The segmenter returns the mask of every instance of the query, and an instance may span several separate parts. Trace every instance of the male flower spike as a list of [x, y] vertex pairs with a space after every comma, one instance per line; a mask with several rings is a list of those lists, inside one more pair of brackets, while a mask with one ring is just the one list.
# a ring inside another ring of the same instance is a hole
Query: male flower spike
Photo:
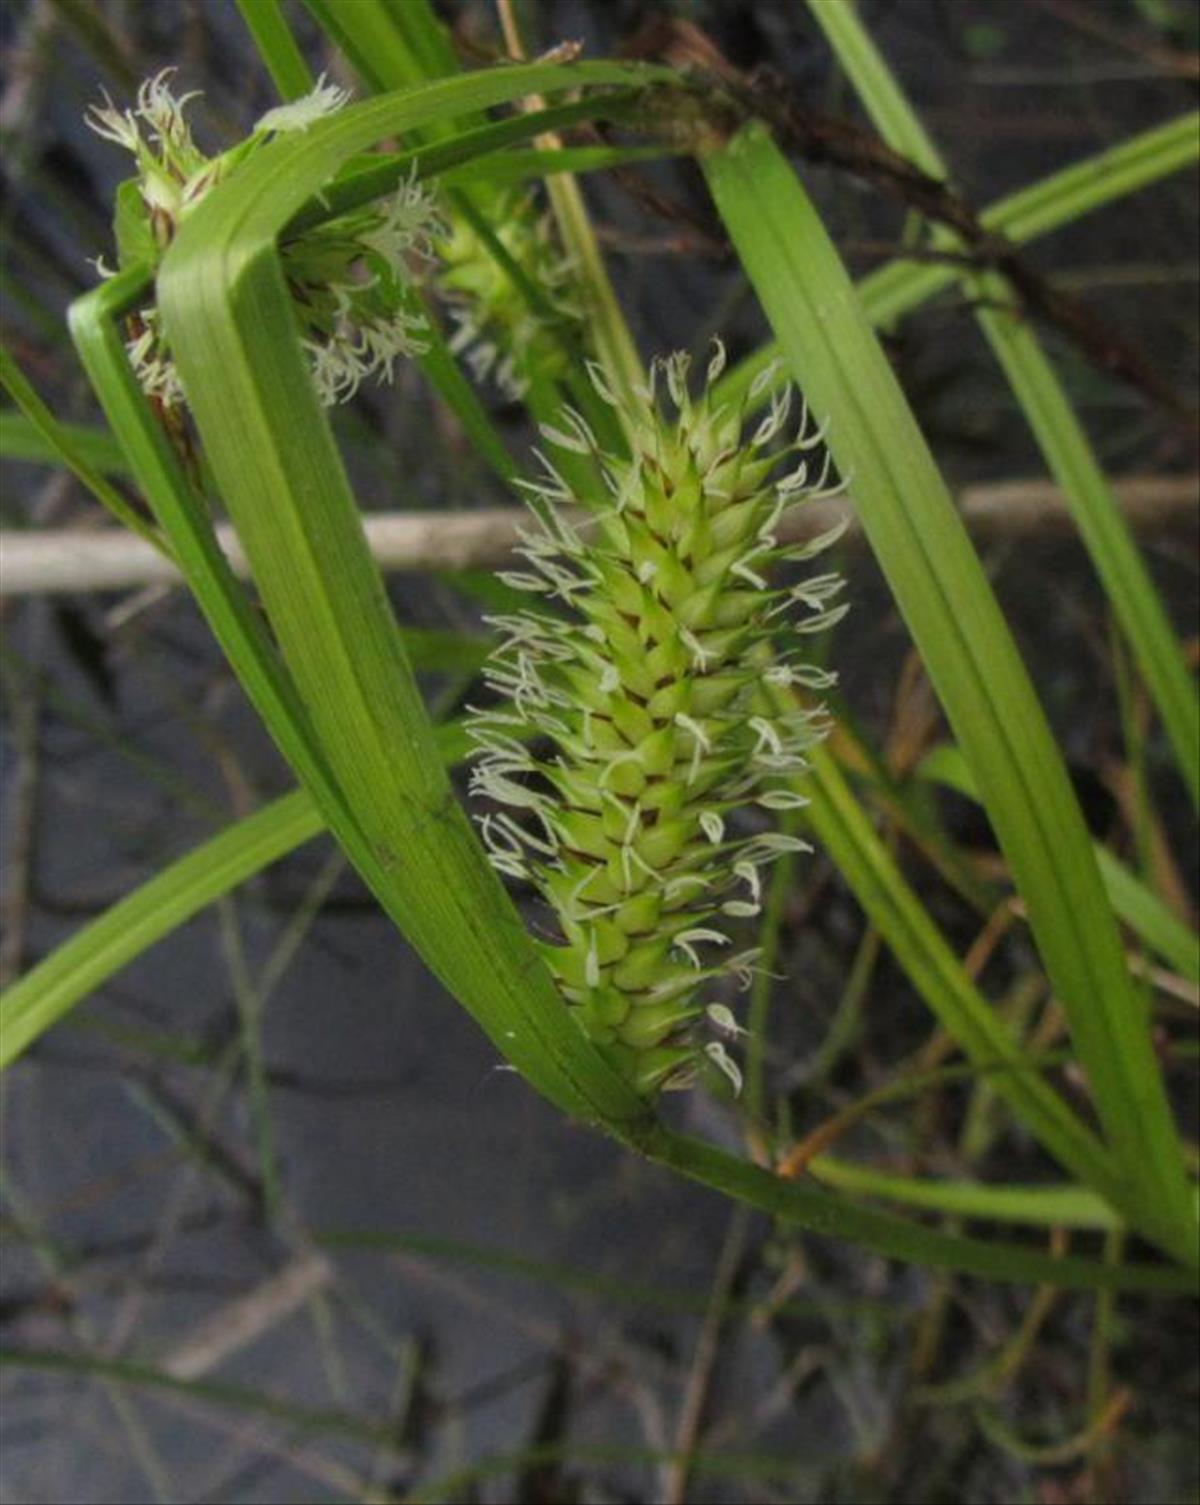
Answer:
[[[710, 391], [725, 362], [719, 343], [702, 397], [688, 395], [686, 354], [654, 362], [648, 389], [616, 394], [593, 372], [601, 397], [620, 411], [630, 443], [630, 459], [604, 453], [581, 415], [568, 410], [562, 430], [542, 430], [551, 445], [594, 458], [612, 502], [579, 528], [562, 509], [573, 496], [548, 460], [546, 482], [527, 487], [537, 528], [522, 536], [527, 569], [500, 578], [542, 599], [538, 607], [491, 620], [504, 636], [484, 672], [499, 704], [473, 714], [472, 733], [480, 745], [470, 787], [496, 806], [479, 823], [493, 863], [502, 873], [533, 883], [553, 913], [557, 936], [538, 945], [581, 1028], [643, 1094], [691, 1082], [706, 1055], [738, 1085], [741, 1077], [719, 1039], [698, 1039], [705, 1015], [722, 1033], [737, 1032], [728, 1007], [704, 1000], [704, 984], [730, 973], [748, 980], [754, 951], [729, 952], [728, 924], [759, 913], [764, 865], [805, 843], [769, 828], [769, 813], [804, 804], [794, 786], [809, 747], [825, 733], [823, 710], [768, 693], [792, 687], [819, 693], [834, 676], [799, 661], [802, 650], [779, 645], [782, 613], [801, 608], [789, 632], [812, 633], [838, 620], [841, 579], [827, 573], [793, 586], [771, 586], [767, 573], [778, 563], [808, 559], [834, 540], [833, 532], [796, 548], [779, 545], [775, 533], [785, 511], [831, 491], [825, 468], [811, 485], [805, 457], [822, 439], [802, 415], [798, 432], [785, 447], [772, 446], [787, 422], [792, 392], [785, 388], [747, 440], [741, 410], [714, 404]], [[676, 413], [666, 416], [655, 395], [662, 377]], [[797, 452], [800, 465], [779, 477], [780, 461]]]
[[[389, 196], [282, 241], [281, 256], [315, 390], [324, 407], [351, 399], [365, 379], [391, 382], [397, 360], [425, 351], [426, 320], [410, 296], [420, 268], [434, 259], [434, 241], [446, 233], [432, 192], [419, 180], [415, 169]], [[305, 130], [344, 107], [350, 94], [320, 78], [311, 93], [267, 112], [257, 121], [249, 138], [214, 158], [197, 148], [185, 112], [195, 92], [176, 97], [169, 88], [174, 69], [166, 69], [140, 85], [134, 109], [118, 110], [109, 99], [90, 108], [84, 119], [97, 135], [124, 148], [135, 160], [137, 174], [120, 189], [116, 222], [119, 265], [157, 266], [181, 223], [211, 191], [272, 138]], [[154, 304], [139, 310], [127, 351], [145, 392], [170, 409], [185, 397]]]

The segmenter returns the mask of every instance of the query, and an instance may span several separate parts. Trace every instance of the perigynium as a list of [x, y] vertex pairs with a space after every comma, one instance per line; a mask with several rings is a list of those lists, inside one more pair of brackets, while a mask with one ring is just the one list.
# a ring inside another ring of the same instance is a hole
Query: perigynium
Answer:
[[[792, 585], [772, 585], [774, 567], [811, 557], [831, 543], [840, 529], [799, 546], [779, 545], [776, 529], [787, 511], [832, 490], [825, 465], [811, 482], [806, 458], [822, 440], [802, 412], [795, 436], [779, 446], [792, 400], [787, 388], [747, 438], [741, 409], [715, 405], [710, 390], [725, 361], [719, 343], [701, 397], [690, 397], [686, 354], [655, 362], [646, 389], [617, 392], [594, 370], [600, 397], [620, 411], [631, 449], [628, 458], [603, 452], [582, 417], [568, 410], [561, 429], [542, 429], [551, 445], [593, 458], [612, 498], [606, 509], [578, 525], [566, 511], [575, 500], [552, 464], [543, 458], [547, 480], [527, 487], [535, 523], [519, 550], [530, 568], [501, 576], [510, 585], [540, 598], [541, 606], [491, 620], [504, 636], [484, 671], [498, 704], [472, 713], [472, 732], [479, 745], [471, 791], [492, 805], [479, 822], [492, 862], [502, 873], [532, 883], [552, 912], [555, 934], [538, 945], [580, 1027], [642, 1093], [689, 1083], [707, 1057], [738, 1085], [741, 1076], [719, 1038], [703, 1040], [705, 1017], [725, 1036], [737, 1031], [733, 1016], [710, 986], [729, 974], [748, 981], [756, 952], [732, 947], [731, 927], [760, 913], [764, 867], [784, 851], [808, 849], [798, 837], [770, 829], [770, 814], [805, 803], [795, 784], [806, 768], [805, 752], [826, 730], [825, 711], [812, 701], [834, 676], [807, 663], [789, 637], [828, 628], [842, 613], [839, 577], [826, 573]], [[664, 381], [675, 414], [664, 413], [655, 388]], [[798, 452], [800, 464], [781, 476], [780, 463]], [[749, 395], [757, 400], [773, 375], [768, 371]]]
[[[391, 380], [397, 359], [423, 351], [426, 321], [412, 298], [412, 283], [432, 258], [434, 240], [446, 233], [433, 193], [418, 179], [415, 168], [390, 196], [282, 241], [280, 253], [317, 395], [325, 406], [350, 399], [365, 379]], [[320, 79], [310, 94], [262, 115], [247, 139], [215, 158], [198, 149], [186, 119], [186, 107], [196, 94], [175, 96], [168, 85], [174, 70], [168, 69], [141, 84], [134, 109], [120, 111], [109, 100], [88, 110], [87, 123], [98, 135], [123, 147], [135, 158], [137, 176], [119, 189], [116, 224], [119, 267], [139, 264], [155, 269], [182, 221], [217, 186], [274, 136], [303, 130], [343, 107], [350, 94]], [[167, 408], [179, 404], [185, 396], [160, 327], [157, 308], [151, 303], [132, 319], [128, 353], [144, 390]]]

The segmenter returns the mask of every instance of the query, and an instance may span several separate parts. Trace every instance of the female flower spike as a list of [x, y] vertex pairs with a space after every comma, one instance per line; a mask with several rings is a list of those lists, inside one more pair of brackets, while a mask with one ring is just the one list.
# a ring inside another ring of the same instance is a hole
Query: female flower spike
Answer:
[[[704, 983], [731, 974], [747, 981], [755, 952], [731, 950], [727, 923], [759, 913], [764, 865], [803, 842], [770, 829], [764, 813], [804, 803], [793, 787], [809, 748], [826, 730], [823, 711], [794, 704], [781, 713], [762, 687], [827, 688], [833, 677], [775, 649], [782, 613], [797, 602], [804, 613], [791, 631], [816, 632], [840, 618], [840, 578], [825, 574], [791, 587], [773, 587], [766, 577], [774, 564], [813, 556], [835, 533], [794, 548], [778, 545], [775, 530], [787, 509], [826, 494], [827, 466], [810, 486], [804, 456], [821, 442], [804, 415], [789, 444], [774, 446], [788, 419], [790, 391], [778, 396], [748, 439], [742, 437], [742, 411], [713, 404], [710, 387], [725, 363], [719, 344], [701, 398], [688, 394], [688, 357], [679, 353], [652, 366], [649, 390], [614, 395], [595, 371], [600, 396], [621, 411], [632, 458], [603, 454], [582, 416], [568, 410], [561, 430], [542, 430], [551, 445], [593, 456], [611, 492], [611, 506], [578, 529], [561, 508], [573, 498], [549, 461], [546, 482], [527, 487], [538, 527], [522, 537], [527, 568], [501, 577], [545, 604], [492, 622], [504, 636], [484, 673], [500, 705], [473, 713], [472, 733], [479, 744], [471, 791], [499, 806], [480, 821], [492, 862], [502, 873], [534, 883], [554, 914], [558, 936], [539, 947], [580, 1026], [640, 1092], [687, 1084], [706, 1057], [740, 1082], [721, 1042], [700, 1043], [697, 1026], [706, 1019], [730, 1033], [729, 1009], [704, 999]], [[654, 391], [663, 378], [675, 416], [662, 413]], [[799, 467], [778, 477], [779, 461], [797, 452]]]

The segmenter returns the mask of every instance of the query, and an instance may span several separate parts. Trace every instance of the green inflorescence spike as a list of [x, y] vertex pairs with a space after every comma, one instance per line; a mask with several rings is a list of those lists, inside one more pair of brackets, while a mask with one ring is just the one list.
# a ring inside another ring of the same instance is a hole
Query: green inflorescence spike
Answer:
[[[729, 1010], [705, 997], [705, 984], [732, 975], [747, 980], [756, 953], [732, 948], [726, 929], [760, 910], [763, 865], [804, 843], [770, 828], [770, 812], [800, 804], [793, 782], [806, 768], [805, 752], [826, 730], [825, 712], [809, 700], [780, 714], [762, 694], [763, 684], [820, 690], [833, 677], [777, 650], [782, 613], [801, 608], [791, 630], [818, 631], [840, 617], [840, 578], [827, 574], [786, 587], [768, 582], [773, 566], [833, 542], [832, 532], [799, 550], [777, 542], [779, 521], [789, 509], [833, 492], [826, 463], [811, 481], [808, 464], [822, 437], [801, 414], [798, 432], [781, 446], [792, 398], [786, 389], [747, 438], [741, 410], [714, 406], [709, 393], [725, 359], [719, 344], [698, 399], [687, 390], [688, 358], [679, 354], [653, 364], [649, 389], [615, 394], [597, 371], [596, 388], [621, 413], [632, 451], [629, 459], [603, 453], [583, 418], [571, 410], [545, 436], [552, 446], [593, 456], [606, 479], [612, 505], [579, 525], [565, 509], [575, 500], [552, 464], [543, 459], [547, 480], [527, 487], [536, 526], [522, 536], [524, 566], [501, 577], [541, 601], [521, 613], [492, 619], [504, 638], [484, 671], [498, 704], [473, 714], [472, 733], [479, 745], [471, 791], [490, 805], [479, 821], [492, 861], [502, 873], [533, 883], [553, 913], [557, 935], [540, 947], [566, 1002], [589, 1037], [642, 1092], [688, 1083], [706, 1056], [738, 1083], [738, 1072], [718, 1038], [704, 1042], [697, 1026], [706, 1019], [728, 1032]], [[674, 413], [665, 412], [654, 389], [665, 384]], [[780, 463], [799, 451], [800, 464], [781, 477]]]

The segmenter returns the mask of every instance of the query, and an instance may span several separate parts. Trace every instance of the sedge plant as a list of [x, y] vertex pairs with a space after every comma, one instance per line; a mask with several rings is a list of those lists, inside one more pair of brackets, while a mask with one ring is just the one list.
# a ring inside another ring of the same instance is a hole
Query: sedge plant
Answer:
[[[971, 540], [796, 170], [741, 94], [677, 69], [560, 57], [463, 71], [425, 3], [309, 6], [372, 96], [357, 101], [309, 74], [284, 27], [251, 25], [285, 97], [244, 140], [212, 155], [194, 142], [174, 80], [160, 74], [127, 107], [103, 101], [92, 126], [135, 160], [116, 205], [117, 269], [71, 310], [72, 334], [125, 463], [155, 517], [155, 537], [173, 556], [300, 787], [104, 916], [35, 968], [4, 997], [7, 1062], [117, 968], [196, 909], [322, 827], [331, 830], [395, 924], [537, 1091], [633, 1150], [773, 1216], [915, 1262], [995, 1279], [1133, 1289], [1188, 1290], [1195, 1283], [1196, 1208], [1140, 994], [1125, 964], [1118, 914], [1186, 963], [1192, 954], [1156, 896], [1129, 874], [1101, 873], [1058, 750]], [[758, 1164], [671, 1130], [658, 1109], [662, 1089], [715, 1080], [735, 1093], [746, 1065], [727, 981], [752, 979], [772, 862], [820, 844], [925, 1003], [1015, 1117], [1070, 1178], [1054, 1195], [870, 1178], [864, 1195], [1045, 1227], [1067, 1202], [1087, 1225], [1135, 1230], [1159, 1258], [1052, 1257], [1018, 1239], [986, 1239], [884, 1210], [860, 1193], [831, 1161], [828, 1187], [778, 1174], [788, 1147], [759, 1124]], [[833, 535], [781, 540], [791, 513], [845, 482], [946, 714], [960, 779], [984, 804], [1086, 1080], [1094, 1122], [1030, 1060], [902, 872], [871, 818], [876, 795], [824, 739], [833, 673], [812, 650], [844, 608], [834, 572], [804, 569]], [[470, 380], [492, 377], [541, 427], [546, 453], [524, 491], [530, 523], [500, 584], [530, 599], [490, 620], [496, 641], [466, 723], [434, 732], [360, 520], [325, 410], [416, 359], [505, 485], [532, 468], [514, 460]], [[573, 178], [658, 151], [693, 153], [777, 341], [768, 357], [726, 372], [720, 345], [697, 385], [684, 354], [657, 359], [643, 371]], [[1125, 540], [1101, 519], [1102, 492], [1084, 485], [1106, 588], [1129, 593], [1122, 618], [1178, 742], [1192, 688]], [[1029, 235], [1178, 166], [1189, 156], [1178, 133], [1012, 211]], [[651, 145], [547, 146], [548, 133], [584, 120], [639, 127]], [[945, 269], [904, 266], [876, 294], [887, 318], [944, 282]], [[901, 150], [900, 109], [854, 36], [836, 34]], [[214, 543], [217, 498], [248, 555], [255, 597], [246, 594]], [[47, 444], [61, 436], [16, 371], [5, 380]], [[1032, 354], [1004, 345], [1004, 369], [1032, 402]], [[466, 760], [477, 833], [445, 766]], [[502, 878], [540, 896], [529, 921]], [[526, 185], [552, 176], [551, 214]]]

